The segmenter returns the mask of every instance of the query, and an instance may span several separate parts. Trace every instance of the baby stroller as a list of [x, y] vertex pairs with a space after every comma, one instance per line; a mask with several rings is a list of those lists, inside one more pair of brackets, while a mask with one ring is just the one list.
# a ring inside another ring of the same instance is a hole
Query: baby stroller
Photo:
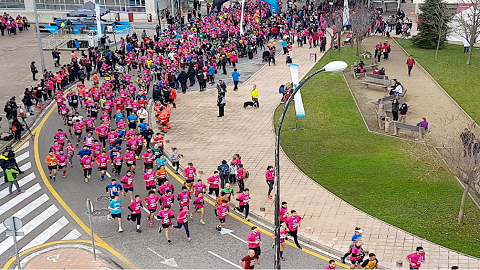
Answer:
[[270, 58], [270, 52], [267, 50], [268, 51], [264, 51], [262, 54], [262, 62], [268, 62]]
[[342, 46], [344, 46], [348, 43], [349, 45], [352, 41], [352, 34], [347, 34], [346, 37], [345, 41], [342, 42]]

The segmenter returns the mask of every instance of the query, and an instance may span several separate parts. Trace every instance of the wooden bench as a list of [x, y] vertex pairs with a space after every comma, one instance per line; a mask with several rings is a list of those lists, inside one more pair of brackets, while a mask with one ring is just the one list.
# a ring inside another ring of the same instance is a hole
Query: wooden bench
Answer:
[[376, 60], [372, 59], [371, 60], [364, 62], [364, 69], [373, 68], [377, 67], [379, 65], [374, 61]]
[[369, 77], [380, 79], [389, 80], [388, 76], [386, 75], [372, 74], [368, 74]]
[[351, 71], [354, 78], [355, 80], [357, 77], [364, 76], [365, 76], [365, 72], [356, 72], [356, 70], [358, 66], [354, 65], [351, 66]]
[[419, 126], [406, 124], [400, 122], [394, 121], [393, 120], [393, 124], [394, 134], [392, 135], [398, 136], [398, 130], [400, 129], [407, 130], [411, 131], [415, 133], [416, 132], [418, 133], [419, 139], [422, 139], [424, 135], [428, 132], [430, 132], [429, 130], [425, 130], [425, 128]]
[[365, 81], [362, 82], [367, 88], [369, 84], [370, 85], [381, 87], [385, 89], [391, 84], [390, 80], [386, 79], [377, 78], [370, 75], [375, 75], [373, 74], [367, 74], [369, 73], [365, 74]]

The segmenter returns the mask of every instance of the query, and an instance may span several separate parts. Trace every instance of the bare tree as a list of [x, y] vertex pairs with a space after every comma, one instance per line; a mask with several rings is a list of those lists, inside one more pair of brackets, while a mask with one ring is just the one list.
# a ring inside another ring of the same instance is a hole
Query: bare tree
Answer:
[[360, 59], [360, 48], [362, 48], [362, 43], [363, 39], [367, 36], [370, 27], [373, 23], [375, 18], [373, 8], [369, 7], [368, 2], [364, 0], [360, 0], [356, 2], [355, 10], [351, 10], [350, 19], [351, 27], [354, 37], [357, 42], [357, 55]]
[[[478, 189], [480, 182], [480, 141], [476, 138], [475, 134], [480, 135], [480, 131], [475, 123], [473, 123], [463, 130], [452, 130], [443, 134], [436, 134], [436, 140], [428, 139], [420, 143], [413, 143], [404, 150], [414, 158], [415, 162], [420, 162], [427, 165], [427, 169], [425, 172], [425, 177], [430, 177], [437, 178], [439, 173], [448, 172], [452, 173], [463, 184], [464, 188], [460, 203], [457, 222], [460, 225], [463, 221], [465, 210], [465, 205], [467, 198], [470, 194], [478, 194]], [[451, 124], [454, 121], [460, 121], [465, 120], [454, 116], [450, 116], [440, 121]], [[439, 153], [443, 161], [438, 157]]]
[[328, 28], [325, 29], [325, 31], [330, 37], [330, 49], [331, 47], [330, 54], [331, 59], [332, 57], [332, 51], [334, 48], [334, 43], [336, 39], [337, 41], [338, 49], [339, 53], [341, 49], [341, 45], [340, 40], [343, 28], [342, 10], [336, 10], [332, 9], [329, 13], [326, 13], [324, 18], [328, 24]]
[[[480, 0], [461, 0], [459, 4], [467, 5], [471, 6], [470, 8], [461, 12], [454, 17], [455, 22], [458, 24], [459, 30], [459, 34], [468, 41], [471, 47], [473, 48], [473, 44], [479, 39], [480, 35]], [[467, 62], [466, 64], [470, 66], [472, 51], [474, 50], [470, 49], [468, 55]]]

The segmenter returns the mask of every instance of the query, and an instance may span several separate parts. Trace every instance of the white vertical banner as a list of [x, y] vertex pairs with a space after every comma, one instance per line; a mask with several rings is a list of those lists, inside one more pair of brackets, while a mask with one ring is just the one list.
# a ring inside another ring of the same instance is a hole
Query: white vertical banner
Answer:
[[[305, 111], [300, 91], [298, 91], [293, 98], [294, 98], [296, 114], [296, 117], [305, 117]], [[293, 85], [295, 89], [297, 87], [299, 83], [299, 79], [298, 75], [299, 71], [299, 65], [295, 64], [291, 63], [293, 64], [290, 64], [290, 68]]]
[[97, 39], [100, 40], [102, 36], [101, 22], [100, 9], [100, 3], [95, 3], [96, 20], [97, 26]]
[[245, 0], [242, 0], [241, 9], [241, 13], [240, 28], [240, 35], [243, 36], [244, 34], [243, 26], [244, 20], [244, 8]]
[[343, 25], [345, 26], [350, 25], [349, 10], [348, 3], [349, 5], [348, 0], [344, 0], [343, 15]]

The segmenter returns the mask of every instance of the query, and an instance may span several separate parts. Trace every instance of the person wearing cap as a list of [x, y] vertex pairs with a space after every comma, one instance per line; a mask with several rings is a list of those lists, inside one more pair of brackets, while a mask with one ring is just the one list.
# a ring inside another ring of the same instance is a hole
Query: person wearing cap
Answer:
[[341, 258], [341, 262], [344, 263], [345, 263], [345, 258], [349, 255], [351, 254], [353, 246], [354, 246], [356, 238], [357, 239], [363, 238], [362, 237], [363, 230], [361, 228], [357, 227], [355, 227], [355, 233], [352, 237], [351, 240], [351, 244], [347, 253], [342, 257]]
[[175, 231], [176, 228], [179, 229], [183, 226], [185, 229], [188, 240], [189, 242], [191, 239], [190, 234], [188, 226], [188, 212], [189, 210], [187, 206], [184, 206], [177, 216], [177, 225], [172, 227], [172, 231]]

